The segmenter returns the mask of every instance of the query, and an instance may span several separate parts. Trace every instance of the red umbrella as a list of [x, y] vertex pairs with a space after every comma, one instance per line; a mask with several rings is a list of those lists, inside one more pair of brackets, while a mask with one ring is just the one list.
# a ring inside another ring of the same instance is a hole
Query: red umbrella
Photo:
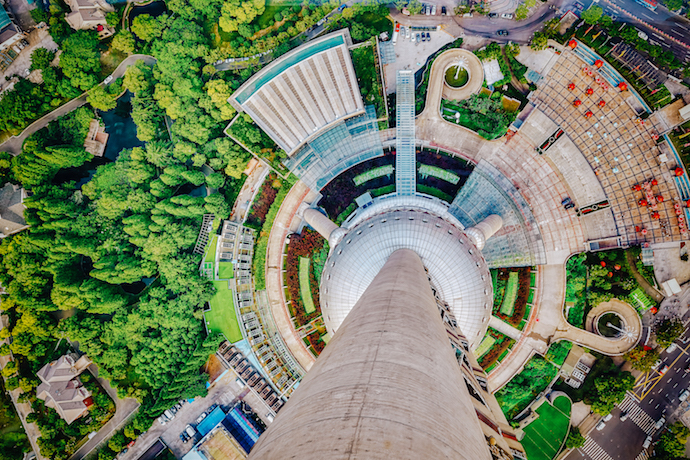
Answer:
[[689, 199], [686, 203], [686, 207], [690, 208], [690, 201]]
[[618, 88], [622, 91], [626, 91], [628, 88], [627, 84], [624, 82], [620, 82], [618, 86]]
[[588, 111], [585, 113], [585, 117], [588, 118], [592, 117], [593, 116], [593, 112], [592, 111]]
[[641, 189], [641, 185], [639, 184], [637, 184], [632, 187], [632, 189], [635, 191], [640, 191]]
[[605, 261], [601, 261], [600, 263], [602, 267], [606, 267], [606, 263]]
[[657, 201], [659, 202], [663, 202], [664, 200], [664, 199], [663, 195], [658, 195], [656, 198]]
[[612, 277], [613, 275], [613, 273], [612, 272], [608, 272], [608, 277]]
[[654, 140], [658, 140], [659, 139], [659, 135], [655, 133], [654, 134], [653, 132], [652, 137]]
[[651, 311], [652, 314], [656, 314], [658, 310], [657, 307], [652, 307], [650, 311]]
[[593, 90], [592, 88], [587, 88], [586, 90], [586, 94], [588, 95], [592, 95], [594, 91]]
[[617, 264], [613, 267], [617, 270], [620, 270], [621, 268], [621, 266]]
[[568, 86], [568, 89], [572, 91], [573, 90], [575, 89], [575, 85], [574, 83], [570, 83]]
[[638, 204], [641, 206], [647, 206], [648, 204], [647, 200], [643, 198], [638, 201]]
[[573, 104], [575, 107], [579, 107], [581, 105], [581, 101], [578, 99], [576, 99], [573, 103]]
[[658, 181], [655, 179], [652, 179], [651, 183], [654, 187], [655, 186], [658, 184]]
[[568, 44], [568, 45], [571, 49], [575, 49], [578, 45], [577, 41], [575, 39], [571, 39]]
[[655, 219], [659, 219], [660, 217], [660, 216], [659, 212], [653, 212], [652, 214], [652, 218]]
[[641, 228], [640, 230], [640, 226], [635, 226], [635, 230], [636, 232], [640, 232]]
[[598, 104], [600, 108], [601, 107], [603, 108], [606, 104], [604, 100], [600, 100]]
[[604, 64], [602, 60], [598, 59], [597, 59], [594, 64], [596, 68], [601, 68], [603, 65]]
[[682, 176], [684, 172], [682, 168], [680, 167], [676, 167], [678, 168], [675, 168], [674, 172], [676, 176]]

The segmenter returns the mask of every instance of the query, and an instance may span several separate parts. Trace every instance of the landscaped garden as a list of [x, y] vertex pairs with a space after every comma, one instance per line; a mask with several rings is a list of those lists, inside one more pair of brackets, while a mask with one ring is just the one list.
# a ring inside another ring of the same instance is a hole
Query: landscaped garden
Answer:
[[522, 371], [513, 377], [505, 386], [495, 393], [496, 398], [504, 413], [509, 421], [525, 409], [534, 399], [539, 393], [546, 389], [550, 382], [555, 378], [558, 373], [559, 367], [558, 367], [540, 355], [535, 355], [527, 361]]
[[490, 97], [483, 93], [473, 95], [469, 98], [461, 101], [441, 100], [441, 113], [445, 120], [456, 123], [473, 131], [488, 140], [496, 139], [506, 134], [509, 126], [517, 117], [517, 110], [507, 111], [503, 101], [504, 97], [501, 92], [493, 92]]
[[690, 167], [690, 120], [669, 132], [668, 135], [680, 157], [686, 170]]
[[423, 149], [416, 152], [417, 166], [418, 170], [417, 175], [417, 191], [423, 193], [434, 196], [450, 203], [455, 197], [466, 181], [473, 170], [473, 165], [465, 160], [448, 154], [442, 151], [436, 151]]
[[28, 452], [31, 448], [29, 441], [8, 392], [5, 391], [5, 381], [0, 377], [0, 459], [4, 460], [19, 459], [23, 457], [23, 453]]
[[423, 67], [415, 73], [415, 112], [417, 116], [423, 111], [425, 107], [427, 91], [431, 70], [431, 68], [436, 57], [445, 51], [451, 49], [460, 48], [463, 43], [463, 38], [459, 38], [454, 41], [441, 47], [440, 49], [429, 57]]
[[475, 351], [475, 356], [477, 357], [478, 363], [487, 373], [497, 366], [509, 353], [516, 341], [493, 328], [489, 327], [485, 336], [479, 346]]
[[493, 315], [516, 328], [519, 330], [523, 330], [529, 318], [535, 293], [537, 271], [527, 267], [521, 268], [491, 269], [494, 294], [494, 298]]
[[361, 46], [351, 50], [352, 59], [357, 77], [361, 95], [365, 105], [375, 105], [377, 118], [385, 118], [386, 114], [386, 109], [383, 94], [383, 86], [381, 80], [381, 75], [375, 45], [375, 40], [371, 40], [369, 46]]
[[216, 292], [209, 302], [210, 309], [204, 313], [207, 322], [208, 330], [212, 332], [222, 333], [230, 343], [234, 343], [242, 339], [242, 335], [236, 314], [234, 294], [230, 288], [227, 280], [218, 280], [213, 282]]
[[252, 203], [244, 225], [259, 231], [265, 222], [266, 216], [277, 195], [282, 183], [274, 172], [270, 172], [263, 182]]
[[571, 403], [567, 397], [563, 396], [559, 396], [554, 400], [553, 405], [548, 401], [544, 401], [535, 411], [539, 416], [536, 420], [523, 428], [525, 435], [521, 442], [529, 460], [551, 460], [558, 454], [569, 431], [571, 410]]
[[600, 303], [616, 298], [628, 302], [642, 313], [656, 304], [638, 284], [632, 273], [627, 254], [629, 250], [631, 258], [635, 261], [635, 269], [652, 284], [654, 283], [653, 271], [652, 267], [646, 267], [639, 262], [639, 248], [632, 248], [627, 250], [619, 249], [609, 251], [582, 253], [570, 258], [566, 264], [567, 279], [566, 290], [567, 320], [574, 326], [582, 328], [588, 312]]

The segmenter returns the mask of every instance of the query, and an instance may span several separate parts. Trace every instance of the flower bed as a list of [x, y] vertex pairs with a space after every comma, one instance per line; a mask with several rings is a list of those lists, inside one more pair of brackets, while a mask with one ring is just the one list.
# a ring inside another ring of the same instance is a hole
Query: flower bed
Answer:
[[[311, 256], [321, 251], [324, 246], [325, 239], [315, 231], [305, 228], [301, 234], [292, 236], [288, 245], [284, 266], [285, 270], [284, 278], [290, 300], [289, 307], [290, 313], [297, 328], [307, 324], [312, 320], [321, 315], [319, 299], [319, 286], [316, 280], [314, 269], [310, 266], [312, 262]], [[308, 281], [309, 290], [305, 290], [303, 298], [301, 285]], [[312, 305], [305, 304], [304, 297], [310, 298], [307, 294], [311, 296]], [[307, 270], [305, 274], [302, 259], [307, 259]]]
[[[494, 281], [494, 300], [493, 315], [499, 318], [509, 324], [521, 330], [523, 329], [530, 312], [529, 301], [534, 291], [531, 287], [532, 275], [530, 266], [521, 268], [516, 268], [492, 270], [492, 281]], [[512, 313], [506, 315], [507, 309], [503, 310], [508, 283], [511, 276], [515, 279], [517, 275], [517, 294], [513, 303]]]
[[275, 200], [280, 186], [280, 182], [276, 182], [277, 177], [275, 173], [271, 172], [263, 182], [259, 191], [256, 195], [246, 220], [245, 225], [256, 230], [260, 230], [264, 223], [267, 215], [271, 206]]
[[[486, 335], [480, 346], [477, 350], [478, 360], [479, 365], [486, 370], [491, 366], [496, 364], [507, 355], [509, 351], [515, 343], [515, 340], [507, 336], [493, 328], [489, 327]], [[486, 351], [482, 351], [482, 356], [478, 355], [483, 344], [487, 349]], [[486, 346], [484, 341], [487, 341]]]

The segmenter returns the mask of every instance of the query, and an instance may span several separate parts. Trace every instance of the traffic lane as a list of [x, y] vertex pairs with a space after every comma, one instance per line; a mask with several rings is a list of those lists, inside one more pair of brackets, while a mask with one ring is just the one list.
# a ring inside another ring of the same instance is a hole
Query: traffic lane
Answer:
[[[555, 10], [546, 7], [538, 16], [534, 16], [527, 22], [517, 22], [510, 20], [500, 19], [478, 18], [475, 22], [474, 18], [461, 20], [459, 16], [455, 16], [457, 22], [463, 29], [466, 33], [486, 38], [490, 38], [498, 42], [518, 41], [527, 42], [531, 39], [533, 32], [541, 28], [545, 22], [555, 16]], [[500, 29], [509, 30], [509, 36], [497, 36], [496, 31]], [[464, 24], [472, 23], [472, 27], [468, 27]]]
[[640, 428], [629, 418], [624, 421], [620, 421], [621, 410], [617, 407], [610, 413], [614, 416], [601, 431], [592, 430], [589, 437], [593, 440], [614, 459], [627, 460], [634, 459], [641, 452], [646, 433]]

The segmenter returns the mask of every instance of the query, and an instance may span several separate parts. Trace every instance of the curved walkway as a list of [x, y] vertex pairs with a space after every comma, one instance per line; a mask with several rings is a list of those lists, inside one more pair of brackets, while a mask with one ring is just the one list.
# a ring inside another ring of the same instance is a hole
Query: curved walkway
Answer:
[[619, 315], [624, 321], [627, 328], [635, 331], [638, 339], [642, 328], [642, 325], [640, 317], [635, 309], [630, 304], [614, 298], [608, 302], [601, 303], [591, 310], [588, 314], [585, 323], [585, 329], [588, 331], [596, 334], [594, 324], [595, 319], [599, 317], [602, 314], [608, 312], [613, 312]]
[[[86, 99], [88, 95], [88, 91], [35, 121], [27, 127], [17, 136], [13, 136], [9, 139], [0, 145], [0, 150], [16, 156], [20, 153], [24, 140], [30, 135], [41, 129], [54, 120], [86, 104]], [[152, 66], [157, 62], [153, 56], [136, 54], [138, 55], [131, 55], [121, 62], [112, 74], [114, 80], [123, 76], [127, 67], [134, 64], [137, 60], [143, 60], [147, 65]], [[102, 81], [99, 86], [106, 86]]]
[[297, 333], [289, 314], [284, 293], [283, 270], [283, 253], [287, 236], [290, 232], [290, 228], [299, 206], [312, 192], [302, 181], [298, 181], [292, 188], [284, 200], [274, 221], [270, 234], [267, 248], [265, 272], [266, 276], [266, 289], [271, 310], [274, 320], [279, 331], [290, 351], [304, 369], [308, 371], [315, 361], [315, 357], [307, 349]]
[[[438, 103], [436, 107], [440, 108], [439, 92], [446, 98], [456, 100], [463, 100], [478, 92], [482, 87], [484, 79], [484, 72], [481, 62], [472, 52], [462, 49], [451, 49], [442, 53], [435, 59], [431, 69], [431, 75], [435, 75], [435, 72], [439, 72], [442, 78], [440, 88], [440, 92], [436, 82], [430, 79], [427, 96], [427, 103], [434, 103], [437, 99]], [[445, 84], [444, 80], [445, 76], [445, 70], [449, 67], [456, 64], [460, 59], [464, 59], [467, 65], [468, 77], [468, 82], [461, 88], [452, 88]]]

